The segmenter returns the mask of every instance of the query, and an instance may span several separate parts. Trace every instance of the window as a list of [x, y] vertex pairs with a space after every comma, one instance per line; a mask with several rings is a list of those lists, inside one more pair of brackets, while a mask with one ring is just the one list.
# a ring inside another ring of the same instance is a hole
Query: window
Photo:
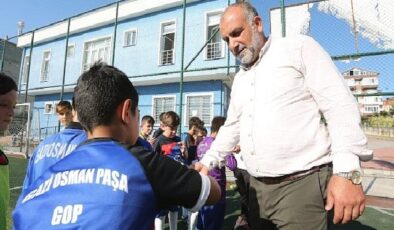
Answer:
[[154, 97], [153, 100], [153, 116], [155, 120], [155, 121], [159, 121], [159, 117], [162, 112], [173, 111], [175, 110], [175, 96], [166, 96], [162, 97]]
[[23, 64], [22, 75], [22, 84], [27, 84], [27, 78], [29, 69], [30, 61], [30, 56], [28, 55], [27, 54], [24, 58]]
[[380, 109], [376, 106], [366, 106], [365, 109], [366, 112], [377, 113], [379, 110]]
[[207, 17], [207, 35], [206, 40], [208, 41], [211, 36], [216, 32], [216, 34], [214, 36], [207, 45], [206, 50], [206, 58], [209, 59], [214, 59], [221, 58], [224, 56], [222, 51], [224, 50], [223, 47], [224, 44], [221, 38], [220, 32], [217, 32], [219, 29], [219, 25], [221, 14], [221, 12], [215, 12], [217, 13], [208, 14]]
[[161, 27], [161, 38], [160, 59], [160, 63], [161, 65], [165, 65], [174, 64], [174, 57], [175, 37], [175, 22], [170, 22], [166, 23], [163, 23]]
[[137, 32], [134, 28], [134, 30], [125, 31], [124, 34], [124, 39], [123, 46], [127, 47], [128, 46], [132, 46], [136, 45], [136, 40]]
[[48, 81], [49, 66], [50, 62], [51, 52], [49, 51], [45, 51], [43, 54], [42, 64], [41, 67], [41, 71], [40, 80], [41, 82]]
[[87, 71], [95, 62], [100, 61], [104, 62], [105, 63], [110, 63], [111, 57], [111, 39], [112, 38], [108, 37], [107, 38], [103, 38], [88, 42], [87, 41], [84, 45], [83, 62], [83, 71]]
[[186, 126], [188, 126], [188, 122], [191, 117], [196, 116], [200, 118], [207, 125], [211, 123], [212, 117], [212, 110], [213, 112], [212, 105], [212, 95], [187, 95], [186, 104]]
[[75, 56], [75, 46], [73, 43], [72, 45], [68, 45], [67, 52], [67, 58], [71, 58]]
[[53, 102], [45, 102], [44, 107], [44, 114], [53, 114], [54, 112], [54, 106]]

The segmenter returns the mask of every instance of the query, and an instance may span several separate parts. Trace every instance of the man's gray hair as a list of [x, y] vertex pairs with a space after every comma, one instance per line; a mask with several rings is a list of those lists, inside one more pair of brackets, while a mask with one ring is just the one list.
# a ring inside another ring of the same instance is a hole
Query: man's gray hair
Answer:
[[240, 7], [242, 8], [247, 19], [249, 23], [253, 23], [254, 17], [259, 16], [257, 11], [255, 7], [254, 7], [248, 2], [237, 2], [232, 4], [231, 3], [227, 9], [234, 7]]

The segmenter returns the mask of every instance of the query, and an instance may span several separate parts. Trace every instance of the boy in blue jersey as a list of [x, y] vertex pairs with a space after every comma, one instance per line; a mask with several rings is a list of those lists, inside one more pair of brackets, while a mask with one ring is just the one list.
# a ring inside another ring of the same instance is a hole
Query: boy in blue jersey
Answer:
[[71, 122], [68, 122], [66, 127], [61, 131], [47, 138], [39, 144], [39, 146], [35, 148], [29, 161], [23, 186], [24, 189], [28, 187], [31, 184], [40, 176], [51, 166], [68, 155], [81, 143], [87, 139], [87, 136], [81, 125], [78, 120], [77, 114], [75, 111], [75, 103], [73, 97], [72, 102], [72, 107], [71, 112], [73, 117]]
[[[169, 111], [164, 113], [161, 117], [162, 128], [163, 132], [157, 139], [154, 144], [153, 148], [155, 153], [161, 155], [168, 157], [183, 165], [187, 164], [186, 163], [186, 158], [184, 155], [184, 146], [182, 146], [181, 139], [180, 137], [176, 135], [176, 132], [180, 123], [180, 119], [178, 115], [173, 111]], [[177, 225], [178, 210], [178, 206], [172, 206], [168, 209], [164, 209], [160, 211], [155, 221], [155, 230], [160, 230], [164, 229], [164, 225], [165, 217], [168, 213], [169, 224], [170, 230], [175, 230]]]
[[155, 216], [158, 210], [173, 205], [183, 205], [194, 210], [198, 209], [206, 203], [216, 203], [220, 197], [220, 188], [214, 180], [206, 175], [202, 175], [158, 154], [153, 154], [137, 144], [139, 122], [138, 121], [138, 94], [126, 75], [114, 67], [103, 64], [97, 63], [79, 77], [74, 93], [76, 108], [82, 126], [87, 130], [88, 140], [80, 145], [76, 150], [51, 167], [28, 187], [22, 191], [20, 201], [17, 205], [13, 214], [15, 229], [131, 229], [152, 230]]

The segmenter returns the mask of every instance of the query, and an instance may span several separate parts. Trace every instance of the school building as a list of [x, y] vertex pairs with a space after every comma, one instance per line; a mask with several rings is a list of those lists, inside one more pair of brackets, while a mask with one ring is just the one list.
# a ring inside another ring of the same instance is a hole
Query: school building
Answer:
[[45, 136], [57, 131], [58, 121], [55, 111], [56, 103], [60, 100], [71, 100], [76, 82], [79, 76], [95, 62], [99, 60], [115, 66], [127, 74], [139, 93], [140, 97], [139, 107], [141, 116], [152, 115], [157, 122], [160, 113], [171, 110], [181, 115], [183, 133], [188, 130], [188, 118], [198, 115], [208, 126], [214, 116], [225, 115], [227, 110], [233, 77], [237, 70], [237, 62], [222, 40], [218, 31], [220, 16], [227, 5], [236, 1], [220, 0], [162, 0], [158, 1], [144, 0], [116, 2], [48, 25], [23, 34], [18, 38], [18, 46], [23, 48], [22, 68], [20, 80], [21, 96], [25, 95], [26, 100], [32, 102], [32, 112], [31, 132]]

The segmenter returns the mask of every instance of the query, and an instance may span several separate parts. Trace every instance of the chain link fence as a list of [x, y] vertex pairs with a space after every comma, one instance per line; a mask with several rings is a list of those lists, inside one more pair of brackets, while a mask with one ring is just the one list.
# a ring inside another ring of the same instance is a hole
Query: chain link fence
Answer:
[[[324, 47], [331, 56], [353, 94], [358, 102], [364, 128], [367, 134], [383, 136], [394, 137], [394, 32], [394, 1], [390, 0], [311, 0], [307, 1], [293, 0], [280, 0], [274, 5], [265, 4], [259, 11], [262, 15], [266, 25], [265, 30], [276, 36], [291, 36], [297, 34], [305, 34], [313, 37]], [[268, 19], [264, 14], [269, 11]]]

